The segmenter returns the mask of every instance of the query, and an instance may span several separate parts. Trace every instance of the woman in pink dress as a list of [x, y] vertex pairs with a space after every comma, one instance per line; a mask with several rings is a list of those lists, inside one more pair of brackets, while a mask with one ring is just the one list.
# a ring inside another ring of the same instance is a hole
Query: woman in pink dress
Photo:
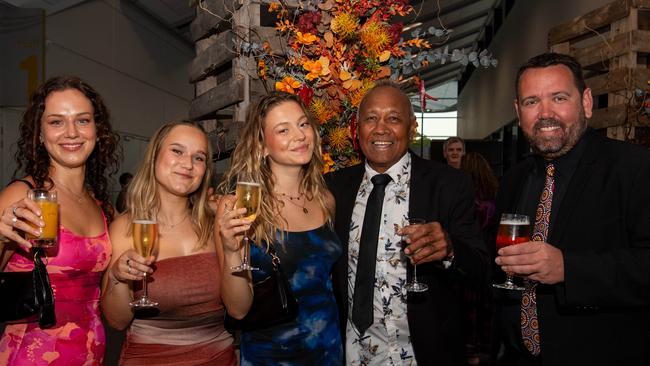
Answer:
[[[111, 224], [110, 233], [115, 255], [105, 276], [102, 297], [102, 310], [109, 324], [118, 329], [128, 329], [120, 360], [120, 365], [213, 365], [234, 366], [236, 362], [232, 337], [223, 327], [224, 310], [220, 295], [220, 262], [213, 237], [214, 215], [208, 203], [208, 189], [211, 172], [211, 152], [207, 137], [201, 128], [194, 123], [179, 122], [162, 125], [151, 139], [140, 167], [129, 186], [125, 213], [121, 215]], [[154, 220], [158, 225], [158, 249], [155, 257], [144, 258], [133, 251], [132, 222], [137, 219]], [[129, 304], [139, 294], [144, 271], [147, 273], [149, 297], [160, 304], [156, 310], [145, 315], [133, 311]]]
[[1, 266], [4, 271], [30, 271], [33, 267], [31, 244], [23, 238], [25, 233], [39, 234], [39, 226], [43, 226], [38, 206], [25, 196], [32, 186], [57, 191], [59, 207], [59, 243], [46, 251], [46, 263], [55, 298], [56, 325], [42, 330], [36, 322], [20, 322], [8, 325], [0, 341], [0, 365], [101, 365], [104, 357], [105, 338], [99, 310], [100, 281], [111, 255], [107, 226], [113, 215], [108, 195], [106, 174], [115, 172], [118, 164], [117, 139], [109, 123], [109, 115], [101, 97], [92, 87], [76, 77], [54, 77], [45, 82], [33, 94], [20, 126], [20, 135], [16, 157], [19, 170], [26, 174], [25, 178], [13, 182], [0, 193], [0, 226], [2, 258]]

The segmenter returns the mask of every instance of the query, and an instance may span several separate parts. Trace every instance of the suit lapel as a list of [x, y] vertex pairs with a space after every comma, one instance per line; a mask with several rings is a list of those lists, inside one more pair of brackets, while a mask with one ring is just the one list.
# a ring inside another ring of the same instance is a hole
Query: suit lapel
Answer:
[[[351, 172], [350, 177], [344, 177], [338, 183], [348, 187], [340, 190], [339, 200], [335, 203], [340, 208], [336, 211], [341, 213], [337, 218], [337, 225], [339, 228], [340, 238], [345, 249], [346, 254], [349, 240], [349, 230], [351, 218], [356, 200], [356, 196], [365, 171], [365, 164], [358, 164]], [[346, 183], [345, 178], [350, 178]]]
[[557, 217], [553, 219], [554, 225], [553, 231], [547, 241], [557, 246], [562, 242], [561, 238], [566, 228], [571, 222], [571, 218], [579, 200], [580, 200], [585, 186], [590, 178], [592, 169], [592, 164], [594, 164], [598, 156], [596, 136], [589, 132], [585, 137], [587, 140], [587, 145], [583, 155], [578, 163], [576, 170], [572, 177], [559, 209]]

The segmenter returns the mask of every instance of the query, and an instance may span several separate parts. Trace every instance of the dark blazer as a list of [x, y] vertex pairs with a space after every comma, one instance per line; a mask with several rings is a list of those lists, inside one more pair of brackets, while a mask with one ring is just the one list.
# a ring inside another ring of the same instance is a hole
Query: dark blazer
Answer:
[[[637, 146], [604, 138], [589, 129], [584, 136], [586, 147], [570, 182], [554, 222], [554, 227], [547, 241], [563, 251], [565, 282], [551, 286], [539, 285], [537, 293], [542, 355], [542, 365], [626, 365], [650, 365], [650, 152]], [[497, 200], [497, 212], [514, 212], [527, 176], [533, 167], [534, 159], [530, 158], [510, 170], [502, 180]]]
[[[455, 254], [454, 264], [448, 269], [444, 269], [440, 262], [418, 265], [418, 279], [428, 283], [429, 291], [421, 295], [409, 296], [407, 307], [410, 334], [417, 362], [422, 365], [466, 365], [464, 341], [462, 335], [459, 288], [462, 280], [478, 284], [484, 281], [488, 268], [488, 258], [479, 226], [474, 217], [474, 195], [469, 178], [457, 170], [436, 162], [424, 160], [411, 153], [412, 160], [409, 208], [409, 216], [440, 222], [443, 228], [449, 233]], [[343, 336], [346, 328], [348, 312], [347, 301], [347, 250], [349, 238], [349, 227], [357, 193], [365, 171], [364, 163], [326, 175], [326, 181], [336, 200], [335, 229], [344, 246], [344, 254], [335, 265], [333, 282], [338, 304]], [[412, 279], [412, 265], [407, 265], [407, 279]]]

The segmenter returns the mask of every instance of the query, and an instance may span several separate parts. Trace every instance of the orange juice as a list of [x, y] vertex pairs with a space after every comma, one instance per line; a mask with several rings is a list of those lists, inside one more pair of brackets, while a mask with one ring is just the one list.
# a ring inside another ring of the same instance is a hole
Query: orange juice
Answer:
[[40, 201], [40, 200], [35, 202], [40, 207], [43, 221], [45, 222], [45, 225], [42, 229], [42, 233], [38, 238], [26, 232], [26, 238], [36, 247], [51, 247], [56, 244], [58, 233], [58, 203], [49, 201]]

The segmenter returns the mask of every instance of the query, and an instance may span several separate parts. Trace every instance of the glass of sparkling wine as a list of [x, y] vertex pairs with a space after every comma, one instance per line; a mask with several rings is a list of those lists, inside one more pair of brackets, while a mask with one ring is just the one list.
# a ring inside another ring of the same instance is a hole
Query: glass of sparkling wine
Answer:
[[[405, 284], [405, 289], [409, 292], [424, 292], [428, 290], [428, 286], [424, 283], [418, 281], [417, 276], [417, 265], [413, 265], [413, 277], [411, 281]], [[427, 223], [424, 219], [413, 218], [405, 218], [402, 223], [402, 227], [414, 225], [419, 225]], [[407, 236], [403, 236], [402, 240], [404, 244]]]
[[[158, 226], [155, 221], [147, 220], [134, 220], [132, 225], [134, 250], [140, 255], [146, 258], [152, 255], [157, 245], [158, 239]], [[141, 296], [129, 304], [135, 308], [148, 308], [157, 307], [158, 303], [149, 299], [147, 288], [147, 274], [143, 273], [143, 291]]]
[[[529, 217], [525, 215], [513, 214], [502, 214], [501, 217], [496, 239], [496, 245], [497, 251], [506, 246], [519, 244], [530, 241], [531, 229]], [[511, 273], [507, 273], [506, 282], [499, 284], [493, 284], [493, 287], [498, 288], [512, 290], [524, 290], [524, 287], [516, 285], [513, 281], [513, 276]]]
[[[261, 198], [261, 187], [259, 183], [255, 182], [251, 174], [247, 173], [239, 173], [236, 189], [236, 209], [243, 208], [247, 210], [243, 217], [247, 219], [252, 223], [256, 218], [259, 209]], [[247, 231], [244, 234], [244, 253], [242, 261], [240, 265], [230, 268], [235, 271], [238, 272], [249, 270], [258, 270], [258, 268], [252, 266], [250, 262], [250, 243]]]

